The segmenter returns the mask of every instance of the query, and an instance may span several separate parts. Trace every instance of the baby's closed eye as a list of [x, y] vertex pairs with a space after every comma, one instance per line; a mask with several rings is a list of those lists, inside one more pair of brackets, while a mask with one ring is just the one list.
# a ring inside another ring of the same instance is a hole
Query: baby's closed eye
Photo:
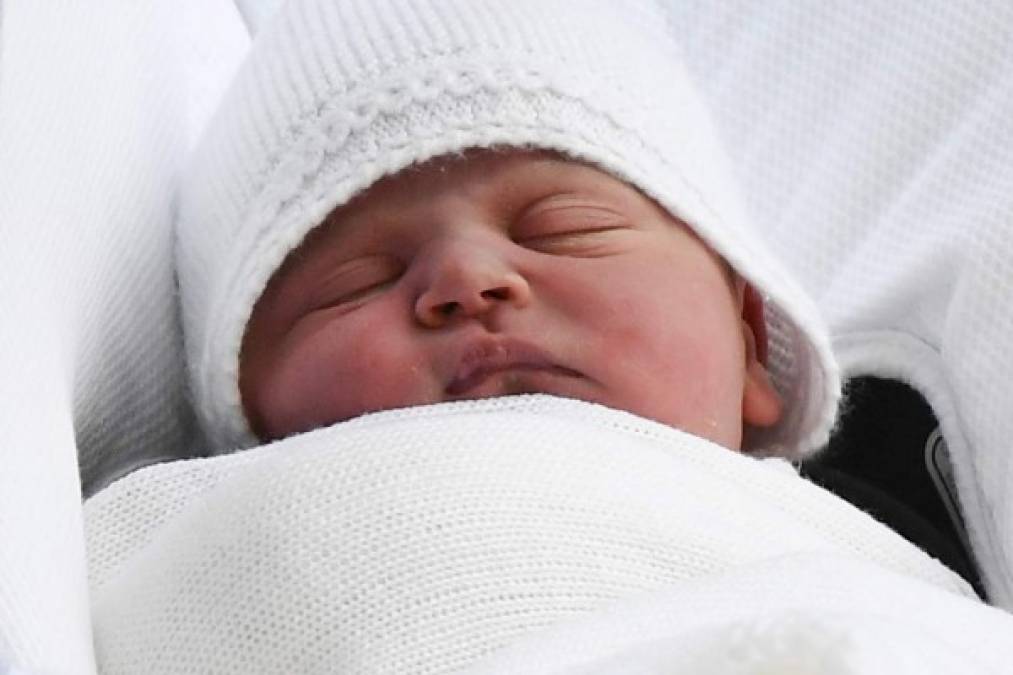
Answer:
[[314, 288], [307, 305], [307, 311], [315, 311], [337, 307], [349, 310], [354, 308], [373, 294], [383, 289], [398, 279], [404, 270], [401, 262], [390, 256], [375, 255], [355, 259], [339, 265], [317, 283]]
[[633, 229], [630, 221], [625, 215], [607, 207], [580, 202], [564, 201], [549, 204], [542, 208], [537, 207], [526, 212], [512, 229], [511, 234], [514, 241], [526, 247], [552, 254], [594, 255], [607, 253], [607, 247], [616, 243], [616, 237], [629, 232]]

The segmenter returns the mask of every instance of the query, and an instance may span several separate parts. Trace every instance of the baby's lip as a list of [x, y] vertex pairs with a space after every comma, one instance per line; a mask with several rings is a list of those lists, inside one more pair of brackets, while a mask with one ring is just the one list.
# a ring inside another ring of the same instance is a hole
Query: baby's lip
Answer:
[[520, 340], [503, 338], [495, 339], [490, 338], [472, 343], [462, 352], [452, 378], [444, 390], [448, 396], [459, 396], [478, 386], [490, 376], [500, 372], [524, 370], [531, 371], [548, 371], [572, 377], [582, 377], [581, 373], [558, 364], [554, 358], [540, 348]]

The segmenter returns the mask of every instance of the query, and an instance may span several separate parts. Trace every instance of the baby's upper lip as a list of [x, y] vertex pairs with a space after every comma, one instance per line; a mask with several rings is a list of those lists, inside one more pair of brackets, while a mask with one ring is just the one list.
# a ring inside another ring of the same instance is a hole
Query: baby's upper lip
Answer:
[[570, 376], [581, 376], [578, 372], [560, 365], [553, 357], [543, 350], [529, 343], [517, 339], [501, 338], [489, 338], [470, 343], [461, 353], [457, 361], [457, 366], [445, 390], [447, 395], [458, 395], [466, 392], [483, 381], [490, 375], [500, 371], [516, 369], [539, 370], [554, 370]]

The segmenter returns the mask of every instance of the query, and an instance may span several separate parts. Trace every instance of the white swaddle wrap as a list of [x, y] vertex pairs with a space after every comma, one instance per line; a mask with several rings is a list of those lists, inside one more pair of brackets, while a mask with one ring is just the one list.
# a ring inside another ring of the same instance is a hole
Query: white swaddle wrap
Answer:
[[1009, 640], [1013, 619], [1002, 611], [975, 603], [864, 561], [835, 555], [798, 554], [742, 566], [726, 573], [678, 583], [660, 592], [616, 604], [609, 609], [542, 632], [505, 649], [468, 671], [469, 675], [507, 675], [515, 673], [566, 673], [570, 675], [646, 674], [737, 675], [903, 675], [1008, 673], [1013, 646]]
[[[960, 578], [894, 533], [843, 501], [801, 479], [781, 460], [757, 460], [636, 416], [590, 404], [544, 396], [522, 396], [384, 412], [238, 454], [149, 467], [118, 482], [85, 504], [98, 666], [105, 673], [218, 672], [453, 672], [540, 629], [682, 581], [699, 580], [786, 556], [821, 554], [840, 560], [859, 559], [955, 597], [974, 595]], [[843, 586], [844, 595], [864, 592], [862, 587]]]

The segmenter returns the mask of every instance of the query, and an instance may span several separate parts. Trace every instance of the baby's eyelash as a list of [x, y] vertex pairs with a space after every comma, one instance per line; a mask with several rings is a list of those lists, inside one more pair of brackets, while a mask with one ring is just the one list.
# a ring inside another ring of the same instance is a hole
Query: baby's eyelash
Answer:
[[389, 285], [396, 280], [392, 278], [381, 281], [365, 286], [360, 287], [353, 290], [338, 297], [331, 302], [332, 306], [352, 303], [380, 289]]
[[595, 257], [608, 254], [615, 250], [615, 246], [621, 239], [621, 233], [630, 228], [621, 226], [609, 226], [605, 227], [590, 227], [564, 230], [514, 240], [520, 245], [535, 251], [553, 255], [568, 255], [584, 257]]
[[527, 213], [514, 224], [513, 233], [516, 239], [530, 239], [542, 236], [588, 234], [624, 228], [629, 225], [628, 220], [624, 215], [612, 209], [593, 205], [564, 205], [537, 210], [532, 213]]
[[340, 267], [332, 274], [322, 279], [312, 302], [308, 307], [309, 311], [314, 311], [353, 304], [396, 282], [403, 273], [403, 266], [393, 261], [381, 258], [354, 261], [346, 266]]
[[557, 230], [551, 230], [544, 233], [534, 234], [525, 237], [521, 237], [516, 240], [520, 241], [526, 241], [559, 237], [590, 235], [598, 234], [626, 229], [626, 227], [615, 225], [602, 226], [590, 224], [574, 227], [561, 228]]

